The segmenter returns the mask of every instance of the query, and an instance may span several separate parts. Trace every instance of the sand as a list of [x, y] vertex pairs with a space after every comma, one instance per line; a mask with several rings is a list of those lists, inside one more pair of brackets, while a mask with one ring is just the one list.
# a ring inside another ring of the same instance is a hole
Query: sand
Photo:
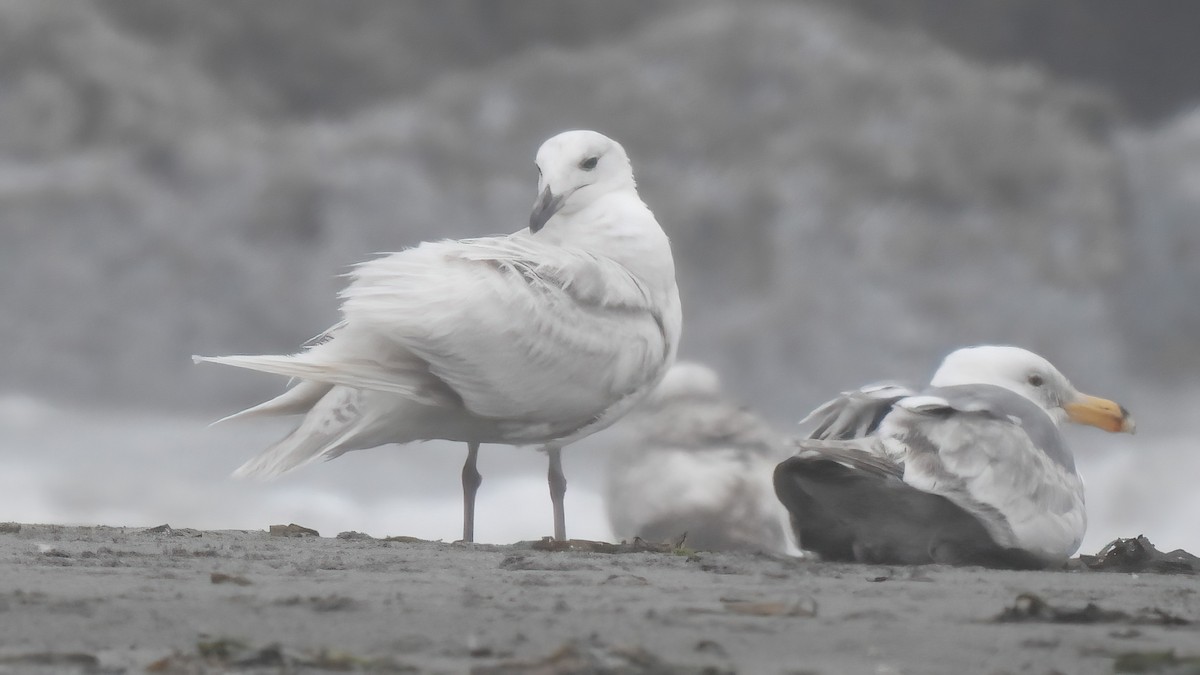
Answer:
[[276, 536], [265, 531], [211, 531], [0, 524], [0, 673], [239, 672], [309, 672], [334, 671], [483, 673], [654, 672], [827, 673], [1104, 673], [1144, 665], [1175, 668], [1148, 672], [1196, 672], [1186, 658], [1200, 656], [1200, 580], [1196, 576], [1091, 572], [1018, 572], [937, 566], [893, 567], [819, 563], [764, 555], [678, 551], [609, 552], [540, 550], [532, 543], [498, 546], [348, 537]]

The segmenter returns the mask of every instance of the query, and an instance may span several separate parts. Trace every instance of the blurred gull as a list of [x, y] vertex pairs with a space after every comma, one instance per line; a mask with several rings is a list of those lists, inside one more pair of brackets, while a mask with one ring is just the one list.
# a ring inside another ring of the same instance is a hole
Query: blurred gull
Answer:
[[539, 193], [527, 229], [508, 236], [429, 242], [358, 265], [341, 294], [343, 319], [298, 354], [194, 358], [296, 378], [298, 383], [278, 397], [229, 417], [304, 414], [296, 430], [236, 471], [241, 476], [273, 476], [315, 460], [332, 459], [350, 450], [438, 438], [467, 442], [469, 451], [463, 470], [465, 541], [473, 541], [475, 493], [481, 481], [476, 465], [479, 443], [546, 444], [556, 538], [565, 539], [561, 447], [614, 423], [655, 387], [674, 359], [682, 325], [672, 254], [666, 235], [638, 195], [629, 159], [620, 144], [593, 131], [568, 131], [547, 140], [538, 151]]
[[783, 440], [762, 419], [721, 397], [719, 378], [713, 370], [697, 363], [681, 362], [673, 366], [657, 389], [620, 426], [631, 429], [633, 438], [615, 448], [609, 464], [606, 501], [611, 527], [618, 538], [629, 540], [636, 536], [650, 541], [679, 540], [684, 534], [687, 547], [706, 550], [761, 550], [781, 553], [789, 550], [786, 526], [787, 513], [773, 493], [771, 480], [773, 468], [785, 455]]
[[1078, 548], [1086, 528], [1083, 484], [1058, 425], [1068, 420], [1113, 432], [1134, 430], [1134, 423], [1124, 408], [1111, 401], [1081, 394], [1054, 366], [1040, 356], [1016, 347], [979, 346], [957, 350], [946, 357], [927, 389], [918, 392], [899, 385], [877, 385], [846, 393], [818, 408], [805, 419], [818, 423], [810, 438], [797, 441], [798, 454], [779, 465], [775, 473], [776, 493], [789, 510], [799, 545], [828, 559], [893, 564], [947, 563], [1032, 568], [1061, 564]]

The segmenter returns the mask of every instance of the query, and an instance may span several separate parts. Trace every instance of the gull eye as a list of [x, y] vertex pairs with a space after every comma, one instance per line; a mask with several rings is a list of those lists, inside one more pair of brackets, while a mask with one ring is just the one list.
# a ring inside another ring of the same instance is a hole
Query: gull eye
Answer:
[[1035, 373], [1031, 374], [1027, 377], [1027, 381], [1031, 386], [1038, 387], [1042, 386], [1044, 384], [1044, 380], [1042, 376]]
[[587, 158], [580, 162], [579, 166], [582, 170], [589, 171], [593, 170], [597, 165], [599, 158], [598, 156], [593, 156]]
[[535, 169], [537, 170], [537, 174], [540, 178], [542, 175], [542, 171], [539, 165], [535, 164]]

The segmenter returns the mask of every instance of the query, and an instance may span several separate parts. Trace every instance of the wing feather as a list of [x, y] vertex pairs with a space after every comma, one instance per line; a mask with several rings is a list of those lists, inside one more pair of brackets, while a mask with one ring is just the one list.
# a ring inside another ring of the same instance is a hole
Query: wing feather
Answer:
[[[918, 489], [944, 496], [976, 516], [1000, 546], [1025, 549], [1048, 560], [1066, 559], [1080, 543], [1086, 524], [1081, 480], [1073, 470], [1054, 461], [1031, 440], [1031, 433], [1024, 425], [1041, 423], [1036, 418], [1024, 417], [1001, 405], [980, 403], [977, 398], [942, 397], [940, 406], [935, 404], [936, 396], [924, 395], [912, 406], [901, 400], [879, 429], [888, 454], [904, 464], [904, 481]], [[1053, 425], [1046, 414], [1045, 424]]]
[[617, 400], [654, 385], [666, 368], [672, 344], [648, 292], [637, 279], [617, 263], [576, 250], [543, 244], [532, 238], [513, 236], [429, 243], [361, 264], [351, 274], [353, 281], [343, 293], [346, 330], [366, 330], [395, 342], [428, 363], [429, 371], [456, 391], [469, 411], [479, 416], [512, 420], [554, 418], [576, 424], [604, 413]]
[[901, 384], [888, 382], [864, 386], [858, 390], [848, 391], [818, 407], [802, 420], [801, 424], [815, 423], [815, 427], [809, 434], [809, 438], [827, 440], [844, 440], [866, 436], [875, 431], [883, 417], [889, 412], [896, 401], [916, 393], [913, 389]]
[[823, 460], [832, 461], [848, 468], [881, 478], [891, 478], [902, 479], [905, 468], [882, 454], [878, 439], [874, 436], [844, 440], [797, 439], [789, 441], [798, 450], [795, 456], [808, 460]]

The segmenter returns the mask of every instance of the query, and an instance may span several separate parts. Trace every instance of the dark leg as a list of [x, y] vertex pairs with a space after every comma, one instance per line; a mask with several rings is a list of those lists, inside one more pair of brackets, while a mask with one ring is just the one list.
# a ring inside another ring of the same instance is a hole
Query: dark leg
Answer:
[[553, 509], [554, 523], [554, 536], [556, 540], [562, 541], [566, 539], [565, 530], [565, 523], [564, 498], [567, 482], [562, 468], [561, 455], [561, 448], [554, 445], [547, 445], [545, 449], [549, 459], [548, 480]]
[[483, 479], [477, 468], [477, 460], [479, 448], [479, 443], [468, 443], [468, 454], [462, 470], [463, 500], [464, 509], [463, 522], [463, 541], [469, 543], [474, 541], [474, 512], [476, 493]]

